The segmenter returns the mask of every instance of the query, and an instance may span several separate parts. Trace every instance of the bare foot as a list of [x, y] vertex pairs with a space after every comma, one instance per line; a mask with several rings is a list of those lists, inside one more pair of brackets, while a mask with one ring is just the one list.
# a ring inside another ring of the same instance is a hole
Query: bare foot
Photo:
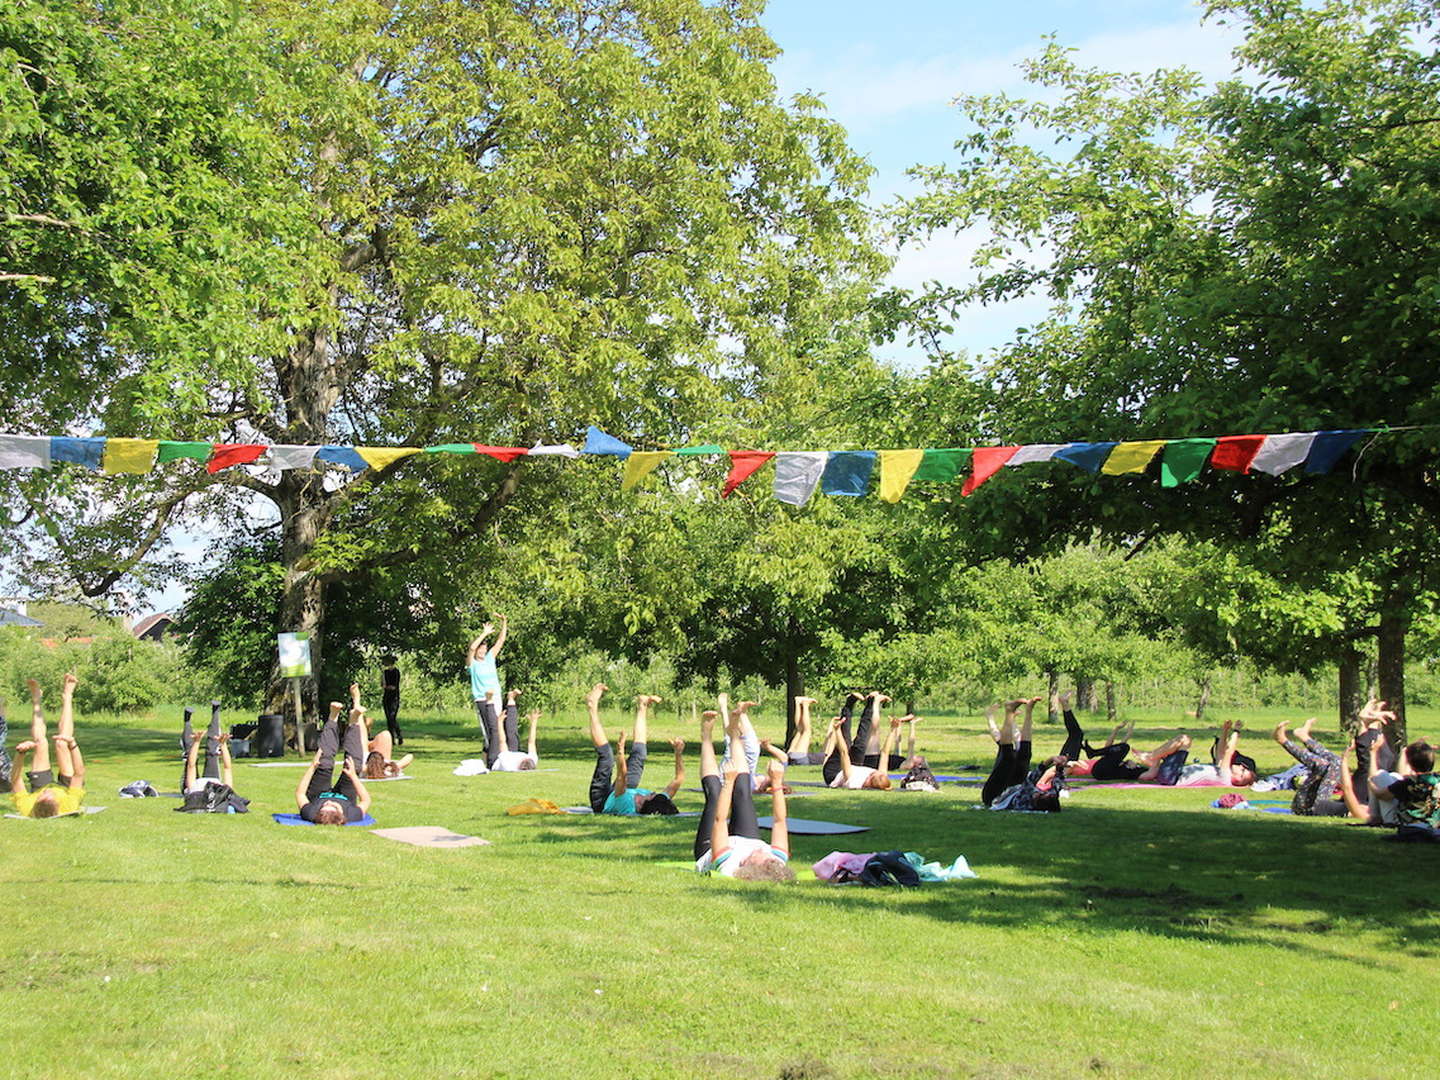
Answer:
[[670, 743], [673, 750], [677, 753], [683, 753], [685, 748], [685, 744], [683, 740], [679, 738], [671, 738]]
[[39, 682], [32, 678], [27, 680], [27, 686], [31, 696], [32, 702], [36, 704], [40, 703], [42, 696], [42, 691]]
[[587, 694], [585, 699], [588, 704], [597, 705], [601, 697], [609, 688], [604, 683], [595, 683]]
[[772, 760], [767, 768], [767, 774], [770, 780], [773, 790], [777, 788], [783, 787], [783, 779], [785, 768], [778, 760]]
[[818, 703], [818, 699], [812, 697], [802, 696], [796, 696], [794, 699], [797, 704], [804, 704], [813, 705]]
[[1287, 735], [1287, 722], [1282, 720], [1274, 728], [1272, 734], [1274, 741], [1282, 744], [1286, 741]]
[[72, 695], [79, 681], [77, 676], [72, 673], [67, 673], [62, 680], [62, 697], [68, 697]]
[[1311, 730], [1316, 722], [1316, 717], [1310, 717], [1302, 724], [1295, 728], [1294, 734], [1303, 742], [1311, 739]]
[[331, 720], [338, 718], [344, 707], [342, 703], [338, 701], [332, 701], [329, 703], [330, 715]]
[[360, 689], [358, 683], [351, 682], [348, 689], [350, 697], [353, 706], [357, 706], [360, 699]]
[[1037, 695], [1029, 698], [1026, 702], [1027, 705], [1034, 705], [1044, 700], [1043, 695]]
[[706, 710], [701, 715], [701, 729], [702, 739], [708, 741], [712, 741], [713, 731], [718, 714], [715, 710]]
[[1014, 711], [1028, 703], [1028, 699], [1017, 698], [1009, 700], [1004, 703], [1007, 711]]
[[1063, 711], [1069, 711], [1071, 707], [1071, 692], [1063, 692], [1058, 695], [1058, 700]]
[[513, 689], [507, 692], [507, 701], [513, 704], [518, 696], [522, 693], [520, 690]]

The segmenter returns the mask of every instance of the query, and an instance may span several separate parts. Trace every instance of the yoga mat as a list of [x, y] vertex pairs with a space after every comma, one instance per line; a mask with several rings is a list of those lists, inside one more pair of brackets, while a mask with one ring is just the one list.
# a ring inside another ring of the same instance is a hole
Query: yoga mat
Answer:
[[[701, 816], [701, 811], [683, 811], [673, 815], [623, 815], [613, 814], [600, 816], [619, 818], [629, 818], [638, 819], [644, 817], [654, 818], [677, 817], [694, 817]], [[594, 814], [593, 810], [587, 806], [573, 806], [562, 808], [565, 813], [579, 815]]]
[[[1175, 791], [1208, 790], [1219, 788], [1238, 790], [1232, 785], [1202, 784], [1180, 785], [1166, 785], [1151, 783], [1127, 782], [1095, 782], [1088, 786], [1086, 790], [1158, 790]], [[1069, 780], [1066, 787], [1070, 786]]]
[[[787, 818], [787, 826], [789, 833], [797, 835], [835, 835], [867, 832], [870, 827], [799, 818]], [[774, 819], [770, 816], [758, 817], [758, 824], [765, 829], [773, 829]]]
[[[986, 777], [979, 775], [934, 774], [936, 780], [942, 782], [983, 781]], [[899, 780], [904, 778], [909, 774], [904, 772], [894, 772], [887, 774], [893, 779]]]
[[309, 766], [312, 762], [306, 761], [294, 762], [284, 761], [279, 762], [248, 762], [249, 767], [262, 768], [304, 768]]
[[6, 813], [4, 817], [22, 820], [53, 820], [66, 817], [76, 817], [103, 812], [108, 808], [101, 806], [83, 806], [78, 810], [70, 813], [53, 815], [50, 819], [40, 818], [32, 818], [16, 813]]
[[[288, 826], [311, 826], [316, 824], [305, 820], [297, 814], [285, 814], [275, 813], [271, 816], [276, 823]], [[378, 823], [371, 815], [366, 814], [361, 820], [352, 822], [345, 822], [346, 826], [372, 827]]]
[[[792, 799], [795, 798], [812, 797], [814, 792], [793, 792], [785, 797]], [[685, 788], [686, 791], [699, 794], [704, 794], [704, 788]], [[756, 793], [756, 798], [769, 798], [769, 793]], [[786, 780], [787, 785], [793, 786], [793, 782]]]
[[401, 775], [377, 778], [361, 778], [366, 785], [382, 782], [410, 780], [416, 779], [408, 774], [400, 774]]
[[453, 848], [490, 845], [490, 841], [478, 837], [455, 833], [441, 827], [427, 826], [413, 826], [373, 830], [372, 835], [416, 846], [435, 848]]

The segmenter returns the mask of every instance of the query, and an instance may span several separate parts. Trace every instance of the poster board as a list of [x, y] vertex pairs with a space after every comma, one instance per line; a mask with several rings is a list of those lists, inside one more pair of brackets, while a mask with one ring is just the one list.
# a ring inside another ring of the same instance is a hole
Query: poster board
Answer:
[[309, 677], [313, 674], [311, 661], [310, 638], [308, 632], [278, 633], [279, 674], [283, 678], [298, 678]]

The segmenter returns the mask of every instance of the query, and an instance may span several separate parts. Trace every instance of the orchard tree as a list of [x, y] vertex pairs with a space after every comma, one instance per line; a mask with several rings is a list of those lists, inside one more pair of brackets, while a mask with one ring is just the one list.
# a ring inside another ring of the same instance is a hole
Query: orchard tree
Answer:
[[[1065, 50], [1052, 45], [1025, 70], [1046, 96], [1033, 102], [998, 95], [960, 100], [972, 131], [959, 143], [957, 164], [920, 170], [928, 190], [899, 210], [897, 225], [907, 237], [978, 226], [991, 230], [972, 281], [937, 284], [914, 304], [930, 325], [970, 304], [1044, 294], [1052, 309], [979, 370], [962, 373], [986, 396], [979, 421], [993, 442], [1094, 441], [1430, 424], [1440, 392], [1440, 282], [1432, 255], [1440, 238], [1440, 129], [1433, 4], [1408, 0], [1213, 0], [1206, 15], [1242, 30], [1236, 59], [1245, 76], [1209, 89], [1184, 70], [1130, 75], [1080, 68]], [[1322, 560], [1330, 571], [1371, 574], [1382, 696], [1403, 703], [1403, 649], [1407, 625], [1431, 609], [1435, 514], [1440, 511], [1436, 431], [1427, 429], [1378, 437], [1332, 475], [1270, 477], [1208, 471], [1194, 482], [1164, 489], [1152, 475], [1096, 478], [1062, 464], [1006, 470], [972, 498], [971, 518], [994, 520], [1014, 544], [1043, 550], [1095, 529], [1129, 547], [1167, 531], [1249, 545], [1263, 539], [1268, 571], [1303, 584], [1307, 563]]]
[[[25, 180], [8, 211], [25, 219], [26, 242], [1, 251], [26, 279], [0, 283], [17, 330], [5, 347], [27, 358], [16, 384], [26, 431], [94, 428], [107, 434], [282, 444], [405, 445], [575, 443], [592, 422], [645, 446], [684, 444], [729, 391], [811, 363], [829, 337], [847, 338], [880, 263], [865, 239], [861, 195], [866, 169], [810, 99], [781, 104], [768, 66], [777, 51], [757, 22], [759, 4], [664, 0], [537, 4], [435, 0], [403, 5], [375, 2], [164, 5], [25, 3], [4, 25], [8, 170]], [[279, 527], [279, 629], [311, 631], [323, 654], [327, 589], [348, 580], [387, 575], [393, 596], [457, 576], [455, 567], [487, 561], [507, 530], [550, 528], [567, 497], [563, 463], [419, 454], [353, 475], [343, 466], [207, 473], [180, 462], [141, 478], [87, 477], [72, 468], [5, 482], [30, 550], [26, 573], [69, 578], [93, 595], [164, 570], [164, 530], [187, 514], [240, 515], [238, 491]], [[103, 145], [84, 144], [90, 117], [102, 119]]]

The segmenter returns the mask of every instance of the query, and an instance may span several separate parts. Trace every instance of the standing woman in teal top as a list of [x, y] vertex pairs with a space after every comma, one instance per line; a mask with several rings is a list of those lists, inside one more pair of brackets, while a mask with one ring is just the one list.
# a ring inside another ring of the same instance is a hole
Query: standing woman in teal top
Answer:
[[470, 678], [473, 699], [484, 743], [487, 768], [492, 766], [500, 751], [500, 742], [498, 726], [498, 710], [503, 694], [496, 666], [499, 654], [508, 635], [508, 617], [500, 613], [500, 631], [492, 646], [487, 643], [487, 639], [494, 629], [494, 624], [487, 622], [479, 635], [470, 645], [467, 656], [467, 668]]

